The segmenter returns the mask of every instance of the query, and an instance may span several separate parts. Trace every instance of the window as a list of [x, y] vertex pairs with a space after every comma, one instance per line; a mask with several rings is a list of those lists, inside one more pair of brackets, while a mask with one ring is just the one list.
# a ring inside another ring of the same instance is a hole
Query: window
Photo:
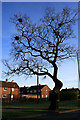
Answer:
[[46, 97], [47, 99], [47, 94]]
[[47, 94], [47, 90], [46, 88], [46, 92]]
[[12, 91], [14, 91], [14, 88], [12, 88]]
[[40, 92], [40, 90], [37, 91]]
[[38, 91], [34, 90], [34, 94], [35, 93]]
[[42, 97], [43, 99], [43, 94]]
[[3, 98], [6, 98], [6, 94], [3, 94]]
[[19, 93], [23, 93], [23, 91], [19, 91]]
[[29, 90], [27, 90], [27, 93], [29, 93]]
[[11, 96], [11, 99], [13, 99], [13, 93]]
[[29, 92], [32, 93], [32, 90]]
[[6, 87], [3, 88], [5, 92], [7, 89]]
[[13, 100], [14, 96], [12, 93], [11, 98], [11, 102]]

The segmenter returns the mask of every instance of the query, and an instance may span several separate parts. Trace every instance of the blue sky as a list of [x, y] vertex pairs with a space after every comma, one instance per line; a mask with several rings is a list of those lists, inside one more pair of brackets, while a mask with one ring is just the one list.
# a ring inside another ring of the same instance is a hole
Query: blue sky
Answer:
[[[31, 19], [34, 23], [39, 23], [39, 19], [44, 16], [44, 11], [46, 7], [55, 7], [56, 12], [57, 11], [60, 11], [63, 7], [67, 6], [71, 8], [76, 8], [78, 7], [78, 3], [76, 1], [75, 3], [71, 2], [72, 3], [68, 2], [64, 2], [62, 3], [56, 2], [58, 3], [51, 2], [53, 3], [49, 2], [51, 3], [43, 2], [38, 3], [36, 2], [21, 2], [23, 3], [19, 2], [3, 2], [2, 5], [2, 58], [7, 59], [9, 58], [9, 54], [11, 47], [11, 35], [15, 33], [15, 28], [14, 23], [13, 25], [10, 21], [10, 17], [14, 17], [12, 16], [16, 13], [27, 14]], [[77, 62], [76, 58], [72, 60], [67, 60], [60, 64], [59, 63], [58, 77], [64, 84], [63, 88], [70, 87], [78, 87], [78, 75], [77, 66]], [[10, 81], [14, 79], [14, 81], [18, 83], [20, 86], [24, 86], [24, 85], [28, 86], [36, 84], [36, 76], [32, 77], [33, 78], [28, 78], [26, 81], [24, 76], [18, 77], [20, 76], [16, 76], [9, 79], [9, 81]], [[42, 79], [42, 77], [38, 78], [40, 79], [40, 84], [46, 84], [51, 88], [53, 88], [54, 84], [52, 80], [51, 79], [47, 77], [46, 79]], [[74, 27], [74, 31], [76, 35], [76, 39], [73, 39], [71, 43], [71, 44], [75, 44], [76, 47], [78, 44], [78, 25], [76, 22], [76, 25]], [[4, 67], [3, 69], [5, 69]], [[2, 79], [1, 77], [0, 79]], [[3, 80], [5, 80], [4, 78]]]

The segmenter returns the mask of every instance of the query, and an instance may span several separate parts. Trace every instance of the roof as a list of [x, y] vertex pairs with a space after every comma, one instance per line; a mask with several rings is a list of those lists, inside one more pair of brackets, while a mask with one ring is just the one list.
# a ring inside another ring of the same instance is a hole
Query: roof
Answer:
[[25, 93], [28, 91], [26, 90], [30, 87], [20, 87], [20, 94]]
[[40, 90], [47, 85], [40, 85], [38, 86], [32, 86], [28, 89], [31, 90], [35, 90], [39, 89]]
[[35, 86], [27, 87], [23, 86], [25, 87], [20, 87], [21, 92], [22, 91], [29, 90], [34, 90], [41, 89], [47, 85], [38, 85], [40, 86]]
[[[36, 86], [26, 87], [21, 87], [20, 90], [20, 94], [36, 94], [38, 89], [38, 93], [40, 93], [40, 90], [46, 86], [48, 85], [38, 85], [40, 86]], [[36, 90], [36, 92], [33, 91]], [[31, 91], [32, 91], [32, 92], [31, 93]]]
[[16, 82], [12, 82], [0, 81], [0, 87], [5, 87], [12, 88], [10, 87], [15, 88], [19, 88], [18, 84]]

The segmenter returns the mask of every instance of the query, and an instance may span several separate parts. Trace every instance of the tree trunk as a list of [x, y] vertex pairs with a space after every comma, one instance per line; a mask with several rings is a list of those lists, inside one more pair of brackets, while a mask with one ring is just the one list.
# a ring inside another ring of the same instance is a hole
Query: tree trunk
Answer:
[[60, 89], [61, 89], [63, 85], [61, 81], [57, 79], [57, 71], [58, 69], [56, 64], [54, 64], [54, 70], [53, 81], [55, 82], [55, 86], [51, 94], [51, 100], [50, 98], [51, 102], [51, 103], [49, 107], [49, 110], [54, 110], [54, 111], [58, 110], [59, 106], [58, 107], [59, 101], [59, 97]]
[[[51, 99], [50, 97], [51, 103], [49, 107], [49, 110], [54, 110], [54, 111], [58, 110], [59, 106], [59, 98], [60, 100], [59, 96], [60, 92], [60, 87], [59, 87], [55, 85], [55, 86], [51, 94]], [[61, 84], [62, 84], [62, 82], [60, 83], [60, 82], [59, 80], [59, 84]], [[56, 80], [57, 82], [58, 85], [58, 79]]]

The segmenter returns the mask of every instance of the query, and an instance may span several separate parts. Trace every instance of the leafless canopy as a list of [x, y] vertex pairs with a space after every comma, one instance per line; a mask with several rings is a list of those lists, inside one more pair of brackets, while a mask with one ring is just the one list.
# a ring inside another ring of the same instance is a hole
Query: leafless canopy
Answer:
[[[53, 71], [55, 65], [58, 61], [62, 61], [65, 59], [75, 57], [76, 50], [75, 50], [73, 46], [68, 43], [70, 41], [71, 41], [74, 36], [73, 25], [75, 24], [76, 20], [77, 12], [74, 10], [69, 9], [71, 8], [65, 8], [60, 12], [55, 12], [55, 10], [50, 8], [47, 8], [45, 12], [45, 16], [40, 20], [40, 24], [34, 24], [31, 22], [29, 17], [25, 15], [24, 16], [15, 14], [13, 18], [11, 18], [11, 22], [13, 22], [14, 23], [16, 27], [17, 33], [12, 36], [12, 46], [11, 55], [13, 59], [14, 62], [10, 64], [8, 63], [10, 62], [6, 61], [3, 63], [9, 68], [7, 72], [5, 72], [9, 75], [14, 73], [19, 74], [34, 75], [32, 74], [41, 75], [47, 75], [52, 78], [53, 78], [53, 76], [49, 71], [50, 67], [53, 67]], [[37, 67], [39, 70], [39, 72], [37, 72]], [[14, 64], [13, 66], [11, 65]]]

